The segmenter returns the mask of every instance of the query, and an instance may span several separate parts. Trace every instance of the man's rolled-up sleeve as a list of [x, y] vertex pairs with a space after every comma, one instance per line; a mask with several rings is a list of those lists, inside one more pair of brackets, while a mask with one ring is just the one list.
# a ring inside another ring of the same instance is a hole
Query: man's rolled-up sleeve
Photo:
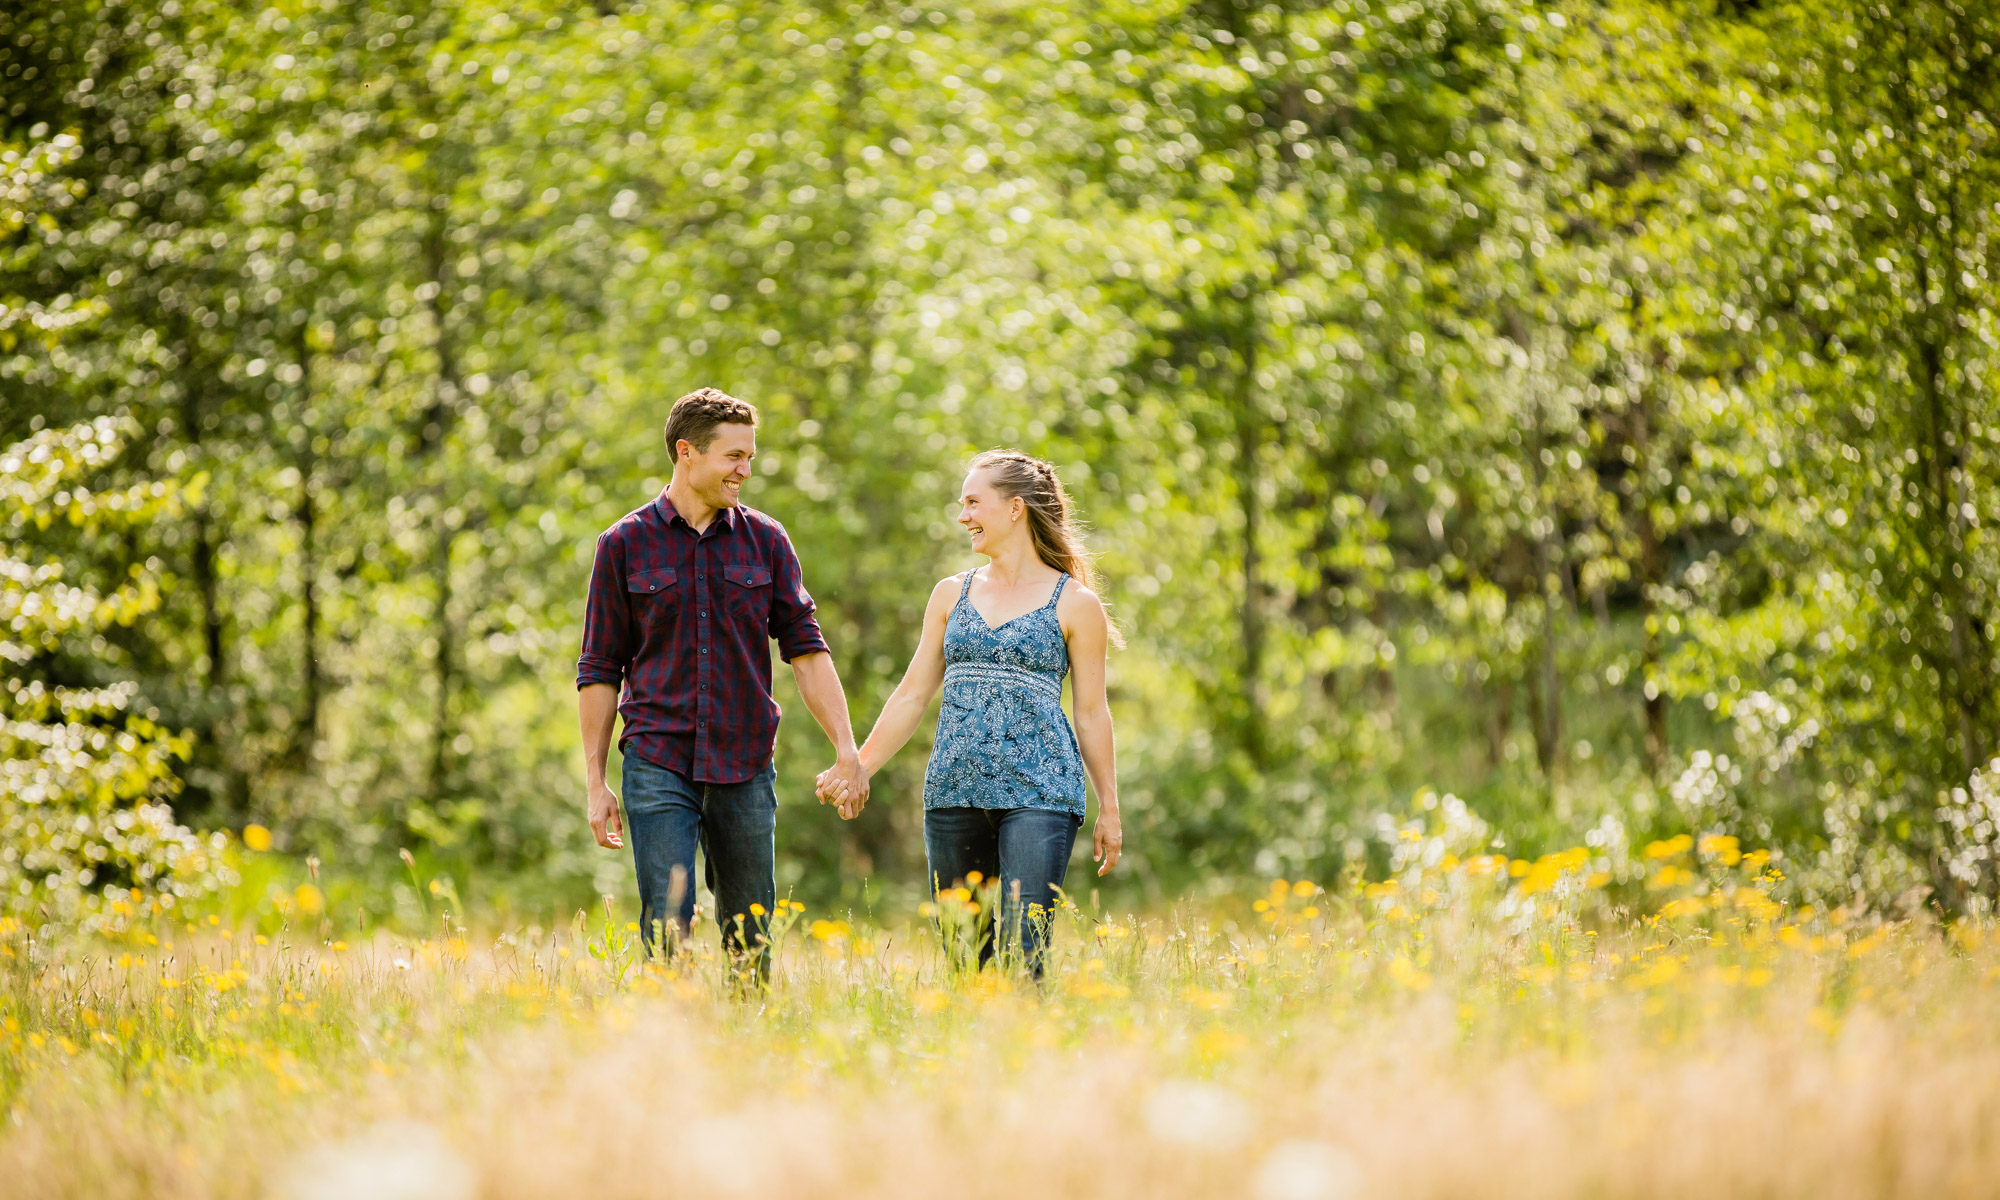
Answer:
[[773, 595], [768, 626], [769, 635], [777, 641], [781, 657], [788, 662], [803, 655], [830, 651], [815, 615], [816, 605], [804, 586], [802, 568], [790, 540], [781, 533], [773, 555], [772, 568]]
[[577, 680], [578, 689], [594, 684], [621, 685], [631, 659], [629, 603], [623, 578], [622, 556], [606, 535], [598, 539], [588, 590]]

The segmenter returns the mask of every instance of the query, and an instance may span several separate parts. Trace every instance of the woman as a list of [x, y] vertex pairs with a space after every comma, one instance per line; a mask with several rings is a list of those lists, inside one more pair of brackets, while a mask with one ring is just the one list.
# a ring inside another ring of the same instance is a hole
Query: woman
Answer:
[[[872, 776], [908, 741], [941, 686], [945, 694], [924, 788], [926, 850], [932, 891], [997, 879], [1001, 901], [998, 921], [1006, 950], [1040, 978], [1048, 924], [1086, 808], [1085, 775], [1100, 802], [1092, 853], [1100, 876], [1116, 867], [1122, 848], [1112, 726], [1105, 691], [1106, 645], [1123, 643], [1093, 588], [1093, 573], [1061, 483], [1050, 464], [1016, 452], [995, 450], [975, 457], [963, 486], [958, 521], [988, 564], [939, 582], [929, 599], [919, 648], [860, 752], [863, 769]], [[822, 776], [822, 793], [851, 816], [851, 797], [829, 776]], [[1074, 731], [1060, 706], [1062, 679], [1073, 672]], [[994, 957], [994, 930], [981, 931], [980, 965]]]

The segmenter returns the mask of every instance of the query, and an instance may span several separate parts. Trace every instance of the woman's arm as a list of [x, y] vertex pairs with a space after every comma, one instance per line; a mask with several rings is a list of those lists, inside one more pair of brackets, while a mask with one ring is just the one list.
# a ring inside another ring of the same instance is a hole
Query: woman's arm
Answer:
[[863, 768], [870, 776], [881, 769], [910, 739], [942, 685], [945, 668], [943, 645], [946, 625], [958, 594], [957, 578], [940, 581], [928, 601], [920, 643], [901, 682], [889, 698], [860, 751]]
[[1114, 869], [1122, 854], [1122, 832], [1117, 789], [1114, 733], [1106, 692], [1106, 660], [1110, 626], [1100, 599], [1088, 589], [1077, 585], [1065, 591], [1059, 610], [1070, 652], [1075, 724], [1086, 773], [1098, 800], [1098, 816], [1093, 835], [1093, 860], [1099, 863], [1098, 876]]

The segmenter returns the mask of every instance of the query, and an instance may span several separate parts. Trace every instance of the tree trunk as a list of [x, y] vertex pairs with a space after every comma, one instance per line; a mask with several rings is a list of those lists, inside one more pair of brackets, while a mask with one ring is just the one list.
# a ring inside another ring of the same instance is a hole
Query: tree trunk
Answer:
[[1637, 535], [1640, 543], [1639, 572], [1640, 609], [1644, 631], [1640, 677], [1645, 724], [1645, 751], [1648, 769], [1657, 778], [1664, 769], [1668, 750], [1666, 699], [1659, 686], [1661, 646], [1657, 596], [1665, 581], [1664, 556], [1652, 514], [1654, 395], [1654, 382], [1648, 379], [1638, 390], [1633, 435], [1637, 479], [1630, 492]]
[[[1396, 681], [1390, 661], [1385, 661], [1379, 653], [1369, 679], [1383, 709], [1393, 709], [1397, 700]], [[1390, 626], [1390, 617], [1386, 600], [1386, 589], [1376, 589], [1369, 617], [1377, 629], [1386, 632]]]
[[[1537, 757], [1546, 781], [1552, 781], [1559, 760], [1562, 732], [1561, 705], [1561, 685], [1557, 657], [1557, 603], [1561, 590], [1559, 582], [1553, 580], [1552, 555], [1547, 542], [1551, 535], [1546, 533], [1537, 542], [1539, 596], [1542, 607], [1542, 630], [1539, 668], [1541, 679], [1539, 717], [1536, 730]], [[1555, 519], [1552, 514], [1545, 519], [1552, 525]]]
[[[1557, 600], [1565, 592], [1560, 554], [1558, 517], [1549, 495], [1545, 454], [1549, 450], [1545, 406], [1531, 360], [1526, 382], [1530, 392], [1531, 434], [1528, 447], [1536, 511], [1540, 528], [1532, 532], [1534, 591], [1541, 605], [1541, 632], [1537, 680], [1531, 676], [1530, 698], [1538, 763], [1546, 783], [1552, 783], [1560, 757], [1561, 725], [1561, 685], [1557, 660]], [[1509, 337], [1526, 352], [1531, 350], [1532, 338], [1525, 315], [1515, 310], [1508, 315]]]
[[433, 223], [424, 239], [424, 250], [430, 287], [425, 303], [434, 325], [433, 352], [437, 359], [437, 384], [433, 390], [431, 402], [424, 411], [418, 446], [420, 454], [431, 454], [441, 447], [463, 393], [455, 351], [447, 327], [449, 274], [450, 270], [446, 220], [441, 214]]
[[1497, 769], [1505, 762], [1505, 749], [1511, 727], [1513, 696], [1513, 682], [1507, 678], [1495, 678], [1489, 690], [1491, 701], [1487, 730], [1487, 762], [1489, 769]]
[[437, 535], [434, 574], [437, 586], [433, 636], [435, 648], [432, 664], [435, 685], [432, 741], [426, 793], [435, 802], [444, 798], [450, 772], [451, 743], [455, 737], [452, 719], [452, 701], [456, 678], [454, 635], [450, 614], [452, 595], [451, 554], [456, 538], [455, 532], [441, 528]]
[[296, 340], [296, 358], [301, 371], [299, 387], [300, 418], [302, 425], [301, 449], [297, 466], [300, 476], [296, 513], [300, 535], [301, 620], [302, 624], [301, 704], [293, 732], [290, 755], [295, 765], [308, 763], [317, 742], [321, 701], [321, 680], [319, 656], [319, 607], [317, 597], [317, 523], [315, 480], [317, 463], [311, 409], [311, 358], [306, 326], [302, 321]]
[[204, 687], [212, 693], [225, 683], [227, 677], [223, 621], [219, 608], [216, 551], [207, 503], [205, 499], [195, 510], [191, 566], [201, 607], [201, 620], [207, 664], [204, 679]]
[[1950, 663], [1940, 674], [1943, 705], [1955, 723], [1961, 771], [1968, 777], [1982, 762], [1974, 726], [1975, 715], [1980, 705], [1969, 636], [1971, 622], [1964, 577], [1962, 517], [1956, 496], [1958, 488], [1957, 455], [1942, 380], [1942, 354], [1935, 341], [1927, 338], [1920, 348], [1927, 417], [1927, 479], [1935, 528], [1928, 540], [1937, 543], [1935, 577], [1945, 603]]
[[[1956, 764], [1941, 760], [1937, 765], [1941, 777], [1969, 775], [1984, 760], [1981, 730], [1991, 703], [1983, 645], [1975, 651], [1965, 555], [1965, 522], [1960, 495], [1966, 417], [1943, 378], [1949, 345], [1967, 326], [1959, 277], [1957, 237], [1964, 226], [1956, 193], [1961, 184], [1954, 174], [1930, 175], [1929, 157], [1912, 155], [1901, 181], [1904, 230], [1910, 238], [1917, 296], [1926, 302], [1911, 311], [1911, 334], [1918, 361], [1914, 373], [1922, 405], [1920, 445], [1928, 527], [1919, 532], [1938, 614], [1947, 627], [1943, 662], [1937, 662], [1942, 722], [1958, 749]], [[1903, 59], [1896, 89], [1907, 128], [1917, 128], [1917, 111], [1937, 102], [1917, 62], [1950, 60], [1933, 40], [1913, 47], [1921, 22], [1883, 8], [1900, 37]], [[1948, 18], [1950, 44], [1956, 46], [1961, 22]], [[1951, 84], [1963, 86], [1964, 76], [1954, 72]], [[1976, 108], [1977, 97], [1954, 97]]]
[[1545, 784], [1551, 781], [1553, 764], [1553, 747], [1546, 739], [1547, 713], [1545, 677], [1537, 665], [1526, 673], [1524, 681], [1525, 698], [1538, 765]]
[[1262, 521], [1262, 504], [1257, 466], [1260, 458], [1262, 420], [1254, 408], [1254, 379], [1257, 355], [1254, 333], [1244, 344], [1238, 384], [1236, 420], [1237, 432], [1236, 487], [1242, 522], [1241, 563], [1242, 606], [1240, 610], [1239, 637], [1246, 708], [1242, 744], [1254, 764], [1260, 767], [1265, 763], [1263, 664], [1266, 638], [1260, 592], [1260, 540]]
[[320, 619], [316, 585], [318, 566], [316, 539], [317, 522], [316, 503], [308, 467], [300, 486], [299, 519], [301, 540], [302, 640], [302, 701], [294, 735], [294, 744], [299, 759], [308, 759], [317, 741], [322, 690], [318, 636]]
[[[457, 537], [441, 502], [432, 568], [436, 595], [433, 636], [434, 714], [427, 791], [433, 802], [443, 799], [449, 781], [453, 738], [452, 703], [456, 683], [455, 640], [450, 611], [453, 594], [452, 551]], [[433, 351], [437, 359], [437, 378], [431, 402], [424, 415], [420, 449], [425, 454], [440, 454], [464, 392], [454, 347], [447, 324], [450, 262], [447, 243], [448, 221], [440, 212], [426, 233], [424, 248], [430, 287], [426, 303], [434, 325]]]
[[[208, 500], [204, 497], [194, 508], [190, 567], [201, 609], [201, 623], [206, 661], [202, 684], [212, 693], [226, 678], [223, 623], [219, 609], [216, 553]], [[193, 451], [200, 453], [202, 438], [202, 416], [197, 399], [199, 385], [191, 380], [184, 388], [180, 414], [182, 429]]]

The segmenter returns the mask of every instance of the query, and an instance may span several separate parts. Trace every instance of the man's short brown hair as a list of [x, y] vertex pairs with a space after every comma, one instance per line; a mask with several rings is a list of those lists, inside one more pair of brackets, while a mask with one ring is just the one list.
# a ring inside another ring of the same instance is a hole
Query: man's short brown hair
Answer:
[[705, 453], [714, 440], [716, 427], [725, 423], [745, 424], [755, 429], [758, 419], [757, 408], [712, 387], [704, 387], [682, 397], [674, 403], [664, 429], [665, 445], [671, 455], [677, 456], [677, 444], [684, 439], [699, 453]]

